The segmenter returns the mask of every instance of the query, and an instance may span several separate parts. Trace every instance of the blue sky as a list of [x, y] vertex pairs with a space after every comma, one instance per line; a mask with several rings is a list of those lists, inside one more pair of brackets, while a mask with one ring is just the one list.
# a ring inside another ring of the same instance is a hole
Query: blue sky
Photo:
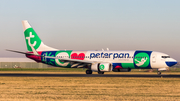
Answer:
[[45, 44], [60, 49], [88, 50], [100, 50], [107, 47], [111, 50], [150, 50], [162, 52], [168, 54], [172, 57], [180, 61], [180, 50], [179, 46], [180, 40], [180, 5], [179, 7], [180, 1], [178, 0], [0, 0], [0, 33], [1, 37], [0, 44], [0, 57], [25, 57], [19, 54], [7, 52], [3, 49], [12, 49], [17, 50], [26, 51], [25, 41], [21, 21], [24, 20], [28, 20]]

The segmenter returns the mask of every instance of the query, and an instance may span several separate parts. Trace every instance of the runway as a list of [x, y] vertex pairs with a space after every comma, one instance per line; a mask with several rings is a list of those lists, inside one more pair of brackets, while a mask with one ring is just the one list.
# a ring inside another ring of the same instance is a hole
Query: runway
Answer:
[[146, 74], [147, 75], [139, 74], [141, 75], [137, 74], [105, 74], [101, 75], [97, 74], [87, 74], [89, 75], [85, 74], [47, 74], [43, 73], [45, 74], [39, 73], [0, 73], [0, 76], [3, 77], [3, 76], [6, 77], [139, 77], [144, 78], [142, 77], [147, 78], [147, 77], [150, 78], [159, 78], [163, 77], [164, 78], [180, 78], [180, 75], [170, 75], [166, 74], [158, 75], [148, 74], [150, 75]]

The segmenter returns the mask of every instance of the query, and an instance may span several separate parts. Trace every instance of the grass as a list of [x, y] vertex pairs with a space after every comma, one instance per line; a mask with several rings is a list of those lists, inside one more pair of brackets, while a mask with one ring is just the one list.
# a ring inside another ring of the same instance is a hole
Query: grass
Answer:
[[[0, 77], [0, 100], [4, 100], [33, 101], [31, 100], [40, 101], [55, 101], [59, 100], [64, 101], [105, 101], [103, 100], [112, 101], [130, 101], [134, 100], [141, 101], [155, 101], [162, 100], [160, 101], [179, 100], [180, 98], [180, 78], [132, 78], [110, 77]], [[65, 74], [72, 73], [85, 74], [85, 70], [82, 68], [24, 68], [0, 68], [0, 73], [54, 73], [52, 74], [61, 73], [67, 73]], [[140, 69], [133, 69], [132, 72], [106, 72], [105, 74], [155, 74], [156, 76], [156, 71], [151, 72], [147, 73], [147, 70]], [[179, 75], [180, 68], [172, 68], [164, 74], [173, 74], [175, 73]], [[97, 74], [96, 72], [92, 74]]]
[[164, 101], [175, 100], [179, 100], [180, 98], [180, 79], [178, 78], [134, 78], [104, 77], [103, 78], [99, 77], [44, 77], [1, 77], [0, 80], [0, 100], [20, 100], [25, 101], [23, 100], [30, 101], [34, 100], [36, 101], [41, 100], [50, 101], [61, 100], [61, 101], [65, 100], [80, 101], [78, 100], [85, 101], [100, 101], [98, 100], [105, 101], [103, 100], [118, 101], [123, 100], [130, 101], [134, 100], [143, 101], [149, 101], [156, 100], [154, 101], [160, 100]]

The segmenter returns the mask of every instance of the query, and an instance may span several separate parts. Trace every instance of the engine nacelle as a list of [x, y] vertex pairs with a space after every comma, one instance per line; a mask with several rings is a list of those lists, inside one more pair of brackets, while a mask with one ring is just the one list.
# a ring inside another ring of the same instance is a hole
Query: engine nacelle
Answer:
[[130, 72], [132, 70], [129, 68], [127, 69], [114, 69], [113, 72]]
[[111, 63], [95, 63], [97, 64], [92, 64], [91, 66], [91, 70], [96, 72], [100, 71], [104, 72], [108, 72], [112, 71], [112, 67]]

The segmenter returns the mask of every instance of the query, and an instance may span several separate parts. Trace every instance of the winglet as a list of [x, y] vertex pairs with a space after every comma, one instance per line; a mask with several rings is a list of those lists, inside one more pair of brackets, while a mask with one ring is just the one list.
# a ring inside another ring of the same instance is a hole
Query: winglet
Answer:
[[30, 46], [32, 50], [35, 55], [39, 55], [37, 51], [36, 51], [32, 45], [31, 43]]

